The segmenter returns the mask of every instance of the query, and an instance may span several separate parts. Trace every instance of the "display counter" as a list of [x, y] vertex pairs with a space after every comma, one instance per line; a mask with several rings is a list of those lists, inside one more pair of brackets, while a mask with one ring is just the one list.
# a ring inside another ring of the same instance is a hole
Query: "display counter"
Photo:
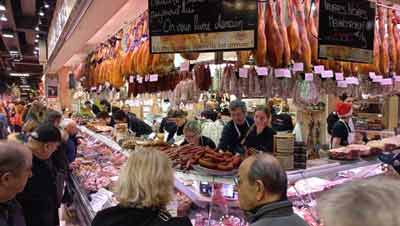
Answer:
[[[193, 203], [195, 207], [186, 212], [186, 214], [193, 217], [199, 211], [210, 216], [212, 211], [215, 211], [216, 206], [213, 200], [214, 190], [208, 194], [203, 191], [201, 187], [207, 185], [214, 189], [214, 184], [222, 184], [224, 189], [229, 189], [222, 191], [226, 199], [225, 206], [229, 211], [229, 213], [238, 212], [238, 206], [237, 193], [234, 187], [234, 181], [232, 176], [224, 177], [220, 177], [204, 175], [196, 171], [179, 171], [177, 170], [175, 174], [175, 189], [186, 195]], [[362, 160], [347, 162], [343, 161], [323, 160], [324, 164], [306, 169], [302, 170], [287, 171], [289, 185], [294, 186], [299, 181], [309, 178], [320, 178], [325, 181], [332, 180], [323, 185], [323, 190], [337, 184], [343, 183], [356, 177], [372, 176], [378, 174], [375, 170], [381, 167], [376, 158], [368, 161]], [[89, 225], [97, 211], [116, 204], [112, 197], [112, 193], [102, 188], [96, 192], [89, 192], [84, 188], [82, 179], [73, 174], [72, 179], [72, 188], [74, 195], [74, 203], [78, 212], [78, 216], [83, 225]], [[112, 150], [128, 155], [128, 153], [124, 150], [115, 142], [105, 135], [97, 134], [85, 127], [81, 126], [80, 131], [87, 136], [105, 145]], [[350, 174], [344, 172], [355, 169], [362, 169], [363, 174], [351, 173], [351, 177], [342, 176]], [[299, 196], [293, 200], [301, 199], [299, 193], [295, 192], [290, 196]], [[117, 179], [117, 175], [110, 179], [115, 182]], [[371, 175], [367, 172], [375, 171]], [[333, 181], [337, 180], [340, 182]]]

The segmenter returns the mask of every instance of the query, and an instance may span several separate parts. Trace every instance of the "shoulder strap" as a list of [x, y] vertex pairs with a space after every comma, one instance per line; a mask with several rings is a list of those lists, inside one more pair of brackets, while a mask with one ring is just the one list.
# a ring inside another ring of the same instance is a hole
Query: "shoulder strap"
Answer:
[[255, 122], [249, 129], [246, 134], [241, 140], [240, 143], [241, 145], [245, 145], [244, 144], [247, 138], [251, 132], [255, 127]]

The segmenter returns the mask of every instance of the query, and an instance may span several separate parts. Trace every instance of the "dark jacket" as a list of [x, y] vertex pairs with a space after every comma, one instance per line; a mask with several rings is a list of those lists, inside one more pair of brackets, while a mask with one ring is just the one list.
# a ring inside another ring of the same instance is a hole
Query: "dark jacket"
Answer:
[[128, 125], [129, 129], [135, 133], [136, 133], [136, 136], [139, 137], [143, 135], [148, 135], [152, 133], [153, 132], [151, 126], [149, 126], [149, 125], [132, 114], [128, 113]]
[[219, 150], [228, 150], [234, 153], [243, 153], [244, 151], [243, 146], [242, 148], [241, 141], [246, 138], [245, 137], [247, 133], [250, 128], [254, 123], [254, 120], [250, 117], [246, 117], [246, 121], [244, 125], [238, 126], [237, 127], [239, 131], [239, 134], [235, 127], [235, 124], [231, 121], [227, 123], [224, 127], [220, 140], [218, 147]]
[[154, 209], [142, 209], [125, 207], [119, 206], [115, 206], [98, 212], [93, 221], [91, 226], [155, 226], [153, 225], [162, 226], [190, 226], [192, 225], [188, 217], [181, 218], [177, 218], [167, 217], [170, 218], [166, 221], [162, 220], [159, 216], [159, 211]]
[[19, 203], [15, 200], [11, 200], [6, 203], [1, 203], [0, 206], [0, 226], [24, 226], [26, 225], [24, 215], [23, 217], [22, 209]]
[[33, 176], [29, 179], [23, 192], [17, 195], [17, 199], [21, 204], [27, 225], [28, 226], [54, 226], [59, 225], [58, 207], [59, 203], [57, 195], [57, 174], [58, 172], [54, 164], [51, 159], [44, 161], [33, 156], [32, 174]]
[[249, 216], [248, 220], [251, 226], [309, 226], [306, 222], [296, 214], [294, 213], [292, 203], [288, 201], [281, 201], [265, 205], [261, 207], [256, 210]]
[[66, 143], [66, 153], [68, 161], [68, 164], [72, 163], [75, 160], [77, 152], [78, 140], [76, 136], [77, 135], [73, 136], [70, 135]]
[[247, 147], [256, 149], [263, 152], [273, 152], [274, 143], [274, 136], [276, 133], [275, 131], [268, 127], [267, 127], [259, 134], [257, 134], [257, 129], [254, 127], [247, 137], [244, 145]]

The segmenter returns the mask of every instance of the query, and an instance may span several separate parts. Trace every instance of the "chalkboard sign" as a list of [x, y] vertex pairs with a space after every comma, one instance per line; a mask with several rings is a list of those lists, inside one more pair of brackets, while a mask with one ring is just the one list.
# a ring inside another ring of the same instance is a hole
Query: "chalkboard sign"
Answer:
[[256, 35], [258, 14], [257, 11], [257, 1], [253, 0], [149, 0], [149, 28], [151, 47], [151, 52], [154, 53], [205, 51], [226, 50], [237, 50], [254, 49], [256, 46]]
[[365, 0], [321, 0], [320, 5], [319, 28], [319, 59], [326, 59], [347, 61], [373, 64], [373, 49], [374, 37], [375, 15], [375, 3]]

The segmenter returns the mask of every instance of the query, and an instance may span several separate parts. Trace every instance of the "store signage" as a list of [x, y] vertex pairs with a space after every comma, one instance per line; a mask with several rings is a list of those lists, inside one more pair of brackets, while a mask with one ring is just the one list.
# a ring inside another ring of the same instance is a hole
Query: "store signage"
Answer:
[[248, 78], [248, 68], [239, 68], [239, 77], [242, 78]]
[[341, 81], [344, 80], [344, 77], [343, 73], [335, 73], [335, 77], [337, 81]]
[[149, 29], [150, 35], [151, 53], [169, 53], [198, 51], [235, 50], [243, 50], [254, 49], [256, 46], [256, 33], [258, 21], [257, 1], [251, 0], [149, 0]]
[[268, 76], [269, 70], [267, 67], [256, 67], [256, 71], [258, 76]]
[[375, 10], [376, 4], [368, 0], [348, 0], [344, 1], [332, 0], [321, 0], [320, 5], [320, 9], [319, 24], [324, 26], [319, 26], [319, 43], [318, 54], [320, 59], [326, 59], [365, 63], [373, 64], [373, 47], [374, 37], [375, 15]]
[[323, 71], [321, 74], [321, 77], [324, 78], [333, 78], [334, 77], [333, 72], [332, 70], [325, 70], [327, 71]]
[[58, 78], [56, 77], [52, 77], [54, 78], [46, 78], [46, 90], [47, 98], [57, 98], [58, 96]]
[[308, 81], [313, 81], [313, 74], [311, 73], [305, 73], [305, 80]]
[[304, 71], [304, 64], [302, 63], [294, 63], [292, 71], [295, 72]]
[[314, 72], [320, 74], [323, 72], [324, 72], [325, 69], [323, 65], [316, 65], [318, 66], [314, 66]]

